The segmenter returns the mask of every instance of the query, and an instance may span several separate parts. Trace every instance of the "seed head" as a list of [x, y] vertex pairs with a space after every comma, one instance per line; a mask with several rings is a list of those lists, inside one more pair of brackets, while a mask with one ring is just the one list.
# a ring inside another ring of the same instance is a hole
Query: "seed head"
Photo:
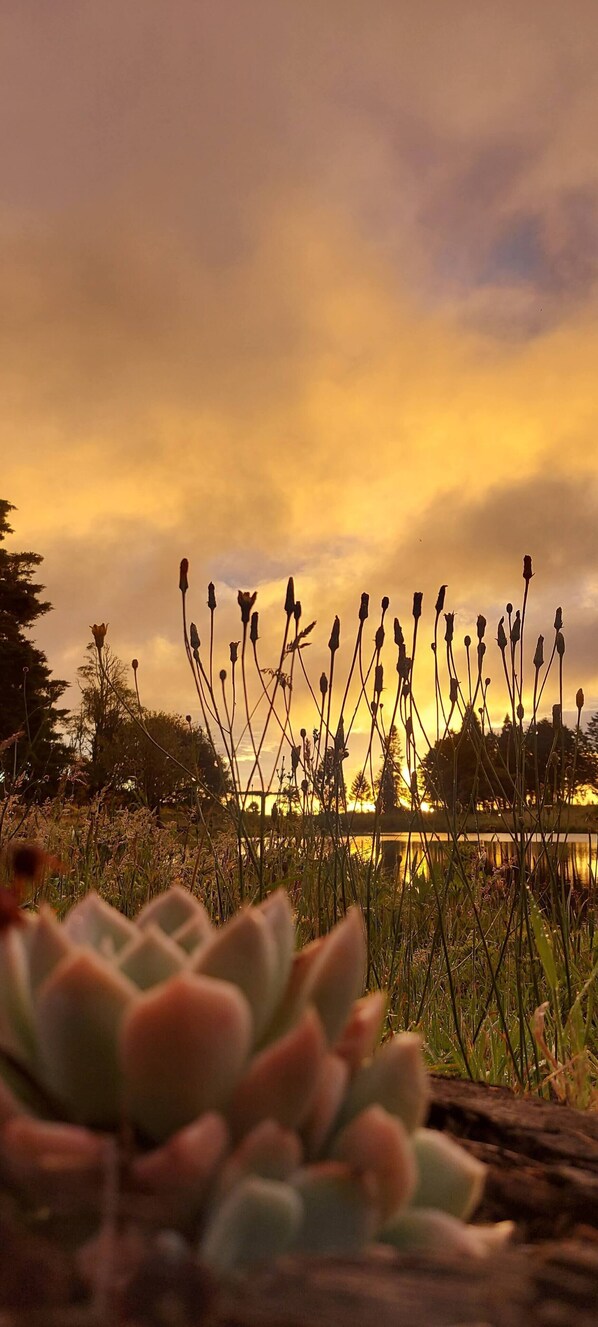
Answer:
[[375, 670], [374, 694], [379, 696], [383, 689], [383, 664], [377, 664]]
[[464, 645], [467, 651], [470, 648], [471, 644], [471, 637], [468, 633], [464, 638]]
[[230, 651], [230, 661], [233, 665], [237, 662], [238, 658], [238, 649], [240, 642], [238, 641], [231, 642], [229, 647]]
[[250, 622], [250, 615], [257, 596], [257, 592], [242, 591], [239, 589], [237, 598], [239, 606], [241, 610], [241, 622], [246, 625]]
[[200, 647], [200, 639], [196, 625], [193, 621], [190, 625], [190, 644], [193, 651], [198, 651]]
[[458, 701], [459, 689], [459, 683], [457, 678], [451, 675], [450, 682], [450, 701], [451, 705], [455, 705]]
[[362, 592], [358, 617], [360, 622], [362, 622], [366, 620], [369, 614], [369, 594], [366, 592]]
[[215, 587], [213, 582], [208, 583], [208, 591], [207, 606], [212, 613], [216, 608], [216, 604]]
[[302, 606], [300, 601], [296, 601], [294, 606], [293, 615], [295, 622], [299, 623], [302, 613]]
[[377, 629], [375, 636], [375, 646], [377, 651], [381, 650], [384, 643], [385, 635], [384, 627], [381, 624]]
[[554, 704], [552, 708], [552, 715], [553, 727], [555, 731], [559, 731], [561, 729], [562, 721], [562, 713], [560, 704]]
[[533, 660], [534, 669], [538, 670], [543, 666], [544, 660], [544, 651], [543, 653], [544, 637], [539, 635]]
[[227, 676], [226, 669], [222, 668], [219, 673], [219, 677], [220, 681], [224, 684], [225, 681]]
[[187, 558], [183, 558], [180, 563], [179, 588], [183, 595], [188, 591], [188, 575], [189, 563]]
[[523, 562], [523, 578], [527, 585], [533, 576], [532, 565], [532, 559], [530, 555], [524, 555]]
[[561, 631], [563, 624], [562, 608], [558, 607], [556, 610], [554, 622], [554, 627], [555, 631]]
[[137, 658], [133, 658], [131, 662], [131, 666], [134, 672], [136, 672], [139, 666], [139, 663]]
[[381, 601], [381, 608], [383, 615], [388, 610], [389, 604], [389, 597], [385, 595]]
[[497, 634], [497, 643], [502, 653], [505, 650], [507, 645], [507, 638], [504, 626], [504, 617], [501, 617], [498, 625]]
[[323, 697], [325, 696], [328, 690], [328, 681], [327, 676], [323, 671], [320, 677], [319, 687], [320, 692]]
[[509, 601], [506, 605], [506, 611], [507, 615], [511, 615], [513, 611], [513, 604]]
[[335, 616], [330, 638], [329, 641], [329, 649], [333, 654], [338, 650], [340, 642], [340, 620], [338, 616]]
[[556, 635], [556, 650], [559, 657], [562, 658], [565, 652], [565, 641], [563, 633], [559, 630]]
[[584, 707], [585, 699], [583, 689], [579, 688], [576, 694], [576, 704], [579, 714]]
[[288, 580], [285, 601], [284, 608], [287, 616], [291, 616], [293, 613], [295, 605], [294, 582], [292, 575]]
[[438, 618], [444, 607], [447, 585], [443, 584], [440, 588], [438, 594], [435, 606], [435, 613]]
[[404, 645], [404, 637], [402, 629], [398, 618], [394, 617], [394, 641], [396, 645], [400, 647]]
[[516, 644], [519, 640], [521, 635], [521, 623], [519, 610], [517, 610], [510, 634], [510, 639], [512, 644]]
[[523, 703], [519, 702], [517, 706], [516, 714], [519, 721], [522, 722], [525, 714]]
[[415, 621], [417, 621], [421, 616], [422, 608], [423, 592], [414, 592], [412, 614]]
[[93, 637], [98, 653], [102, 652], [107, 631], [108, 624], [104, 623], [94, 624], [90, 627]]
[[447, 644], [452, 644], [454, 633], [454, 612], [444, 613], [446, 627], [445, 628], [445, 635], [444, 639]]
[[258, 625], [259, 615], [258, 611], [254, 611], [251, 615], [250, 628], [250, 640], [254, 645], [258, 640]]
[[477, 635], [479, 642], [483, 639], [486, 627], [486, 618], [482, 615], [478, 615], [477, 620], [476, 629], [477, 627]]

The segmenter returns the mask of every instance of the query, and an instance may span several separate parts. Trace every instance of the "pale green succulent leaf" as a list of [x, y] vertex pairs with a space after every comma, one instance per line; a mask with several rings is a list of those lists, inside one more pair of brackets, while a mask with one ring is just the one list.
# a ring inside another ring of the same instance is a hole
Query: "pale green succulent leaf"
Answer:
[[378, 1224], [378, 1214], [362, 1181], [351, 1174], [348, 1166], [332, 1162], [306, 1167], [295, 1176], [294, 1185], [303, 1203], [304, 1214], [302, 1226], [297, 1236], [294, 1247], [298, 1252], [355, 1255], [372, 1239]]
[[387, 1005], [387, 992], [375, 991], [354, 1002], [347, 1022], [334, 1048], [335, 1052], [345, 1060], [352, 1074], [356, 1073], [362, 1065], [363, 1061], [371, 1057], [381, 1036]]
[[412, 1144], [418, 1171], [418, 1182], [411, 1201], [413, 1207], [438, 1209], [465, 1220], [470, 1216], [479, 1204], [484, 1187], [485, 1167], [447, 1135], [431, 1129], [419, 1129], [412, 1135]]
[[192, 970], [196, 973], [233, 983], [242, 991], [252, 1011], [254, 1022], [254, 1042], [258, 1042], [273, 1013], [277, 997], [276, 981], [278, 960], [272, 931], [266, 920], [257, 909], [246, 908], [214, 934], [214, 938], [201, 948], [198, 955], [192, 962]]
[[149, 925], [155, 925], [168, 934], [173, 935], [193, 919], [207, 932], [211, 929], [208, 915], [203, 905], [186, 889], [179, 885], [173, 885], [166, 891], [148, 902], [137, 916], [136, 925], [142, 929]]
[[186, 960], [179, 948], [169, 937], [156, 926], [150, 924], [142, 931], [135, 934], [129, 943], [120, 953], [118, 959], [118, 969], [141, 990], [146, 990], [166, 980], [182, 970], [186, 965]]
[[160, 1199], [162, 1220], [186, 1221], [198, 1214], [229, 1149], [229, 1133], [223, 1117], [216, 1112], [208, 1112], [177, 1132], [161, 1146], [136, 1158], [131, 1165], [131, 1179], [135, 1187]]
[[201, 913], [192, 915], [184, 924], [172, 933], [172, 939], [188, 955], [193, 954], [210, 939], [214, 931], [206, 912], [202, 909]]
[[69, 939], [65, 927], [59, 923], [50, 907], [43, 903], [27, 937], [28, 964], [31, 987], [34, 994], [62, 959], [74, 952], [74, 944]]
[[58, 1100], [64, 1102], [71, 1119], [78, 1123], [109, 1128], [119, 1125], [122, 1112], [122, 1077], [118, 1053], [118, 1038], [123, 1017], [139, 997], [134, 985], [90, 949], [75, 952], [61, 961], [40, 988], [35, 1012], [39, 1060], [43, 1082]]
[[184, 972], [139, 997], [123, 1024], [120, 1046], [120, 1056], [125, 1079], [127, 1111], [134, 1123], [149, 1137], [159, 1142], [189, 1124], [205, 1112], [225, 1108], [249, 1056], [252, 1033], [251, 1011], [242, 993], [232, 983]]
[[361, 1069], [351, 1083], [339, 1120], [339, 1126], [345, 1124], [369, 1105], [377, 1103], [401, 1120], [408, 1132], [412, 1132], [423, 1124], [428, 1111], [430, 1094], [429, 1083], [421, 1049], [421, 1039], [414, 1033], [401, 1033], [385, 1044], [369, 1063]]
[[292, 1246], [302, 1223], [303, 1211], [300, 1197], [291, 1186], [283, 1182], [250, 1176], [238, 1184], [224, 1199], [214, 1214], [199, 1248], [200, 1258], [220, 1273], [274, 1259], [286, 1253]]
[[131, 939], [135, 932], [134, 924], [102, 899], [92, 890], [69, 911], [62, 925], [66, 937], [75, 945], [81, 946], [87, 945], [98, 951], [106, 958], [111, 958]]
[[[380, 1240], [403, 1252], [440, 1252], [445, 1256], [464, 1256], [478, 1258], [485, 1258], [493, 1247], [492, 1238], [488, 1239], [485, 1229], [469, 1225], [445, 1212], [432, 1209], [417, 1209], [409, 1208], [377, 1236]], [[502, 1231], [497, 1232], [494, 1248], [510, 1236], [512, 1228], [511, 1223], [506, 1222]]]

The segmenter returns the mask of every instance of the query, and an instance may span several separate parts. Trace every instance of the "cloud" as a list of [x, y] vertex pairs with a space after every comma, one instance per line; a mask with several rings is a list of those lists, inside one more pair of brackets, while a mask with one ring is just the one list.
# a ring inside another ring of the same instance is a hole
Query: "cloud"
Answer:
[[598, 174], [595, 161], [597, 11], [593, 3], [477, 4], [429, 0], [419, 7], [341, 0], [301, 9], [269, 0], [192, 3], [139, 0], [125, 7], [108, 0], [101, 7], [5, 5], [0, 19], [5, 65], [0, 82], [0, 113], [7, 128], [0, 276], [0, 336], [2, 489], [18, 507], [13, 545], [39, 547], [54, 611], [39, 627], [56, 673], [72, 676], [91, 621], [108, 619], [117, 652], [142, 657], [151, 702], [182, 708], [187, 685], [175, 656], [160, 643], [180, 638], [175, 570], [183, 553], [191, 558], [194, 587], [222, 581], [224, 631], [236, 632], [234, 590], [258, 587], [261, 605], [274, 605], [288, 574], [296, 573], [307, 613], [323, 624], [311, 654], [318, 668], [334, 612], [353, 623], [360, 592], [389, 593], [407, 617], [413, 588], [425, 589], [427, 604], [442, 579], [458, 585], [464, 619], [477, 598], [498, 609], [528, 550], [536, 560], [535, 601], [545, 609], [556, 594], [573, 603], [570, 634], [572, 662], [595, 678], [584, 629], [596, 602], [594, 531]]

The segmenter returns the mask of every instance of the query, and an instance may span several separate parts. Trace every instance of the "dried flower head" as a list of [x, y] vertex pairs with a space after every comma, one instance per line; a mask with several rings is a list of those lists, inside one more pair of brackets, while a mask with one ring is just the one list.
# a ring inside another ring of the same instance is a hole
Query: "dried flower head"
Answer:
[[544, 642], [544, 637], [539, 634], [537, 641], [536, 648], [533, 660], [534, 669], [538, 670], [543, 666], [544, 660], [544, 654], [543, 650]]
[[257, 597], [257, 591], [252, 592], [239, 590], [237, 598], [238, 603], [241, 610], [241, 620], [244, 625], [250, 623], [250, 616]]
[[208, 591], [207, 606], [212, 613], [216, 608], [216, 604], [215, 587], [213, 582], [208, 583]]
[[335, 616], [328, 646], [331, 653], [337, 652], [340, 642], [340, 620], [338, 616]]
[[582, 688], [579, 688], [576, 694], [576, 704], [579, 714], [584, 706], [585, 702], [585, 698], [584, 693]]
[[294, 582], [292, 575], [288, 580], [284, 608], [287, 616], [291, 616], [293, 613], [295, 605]]
[[258, 640], [258, 629], [259, 615], [258, 611], [254, 611], [251, 615], [250, 628], [250, 641], [254, 644], [256, 644]]
[[104, 623], [94, 624], [90, 627], [98, 653], [101, 653], [104, 645], [108, 624]]
[[444, 607], [447, 585], [444, 584], [440, 586], [435, 606], [435, 613], [438, 618]]
[[188, 591], [188, 575], [189, 563], [187, 558], [183, 558], [180, 563], [179, 586], [180, 591], [184, 594]]
[[415, 621], [416, 621], [421, 617], [422, 609], [423, 592], [414, 592], [412, 614]]
[[360, 622], [364, 621], [368, 618], [369, 612], [369, 594], [366, 592], [362, 592], [358, 617]]
[[523, 562], [523, 578], [528, 584], [533, 575], [532, 566], [532, 559], [530, 555], [524, 555]]

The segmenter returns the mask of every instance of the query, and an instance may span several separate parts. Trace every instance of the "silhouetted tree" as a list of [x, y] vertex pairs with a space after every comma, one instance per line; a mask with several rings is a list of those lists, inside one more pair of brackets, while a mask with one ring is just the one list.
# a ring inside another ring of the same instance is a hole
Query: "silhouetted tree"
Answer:
[[143, 711], [140, 724], [128, 717], [120, 723], [111, 749], [117, 786], [122, 792], [129, 792], [150, 809], [159, 813], [163, 805], [192, 804], [196, 798], [207, 805], [221, 801], [230, 789], [230, 779], [223, 764], [202, 729], [178, 715], [159, 711]]
[[[14, 772], [20, 775], [20, 788], [25, 796], [44, 797], [53, 793], [67, 760], [67, 752], [58, 731], [58, 726], [68, 713], [56, 707], [66, 688], [66, 682], [52, 678], [45, 653], [32, 642], [27, 633], [38, 618], [51, 610], [51, 604], [39, 598], [45, 586], [32, 580], [33, 572], [43, 560], [42, 556], [33, 552], [11, 553], [0, 547], [0, 773], [5, 787]], [[7, 514], [15, 508], [7, 500], [0, 500], [0, 544], [12, 531]]]
[[77, 670], [78, 680], [81, 696], [79, 709], [70, 719], [69, 728], [73, 745], [79, 756], [86, 762], [89, 794], [94, 795], [115, 783], [115, 767], [116, 747], [121, 727], [128, 720], [127, 707], [137, 710], [136, 696], [128, 681], [128, 671], [125, 665], [112, 651], [108, 643], [103, 646], [101, 668], [95, 643], [91, 642], [87, 647], [85, 662]]
[[349, 791], [350, 798], [357, 804], [373, 801], [373, 795], [371, 786], [369, 781], [363, 770], [358, 772], [354, 778]]
[[381, 814], [389, 814], [396, 810], [399, 804], [399, 789], [401, 778], [401, 750], [399, 733], [393, 724], [383, 744], [382, 758], [379, 773], [375, 783], [375, 791], [379, 809]]

